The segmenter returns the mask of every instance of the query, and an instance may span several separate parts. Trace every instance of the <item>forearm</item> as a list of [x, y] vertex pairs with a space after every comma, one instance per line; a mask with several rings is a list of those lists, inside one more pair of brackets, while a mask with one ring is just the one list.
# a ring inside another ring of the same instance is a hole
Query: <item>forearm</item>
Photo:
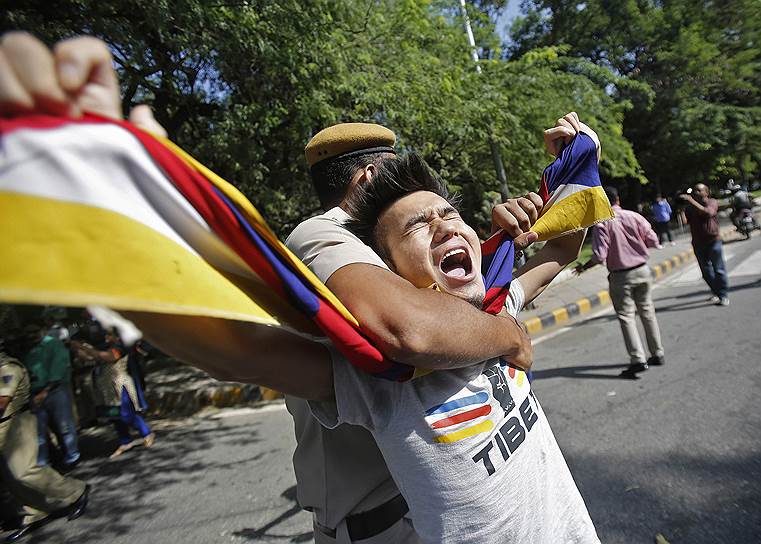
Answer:
[[585, 237], [586, 230], [581, 230], [558, 238], [548, 241], [543, 248], [539, 251], [517, 272], [516, 277], [520, 279], [525, 295], [526, 302], [530, 302], [540, 295], [563, 269], [577, 258]]
[[[463, 300], [430, 290], [420, 290], [419, 297], [405, 308], [405, 313], [395, 324], [397, 328], [377, 327], [385, 332], [384, 336], [374, 335], [369, 327], [362, 327], [384, 354], [397, 361], [421, 368], [440, 370], [466, 367], [493, 358], [503, 356], [517, 365], [529, 369], [531, 361], [523, 360], [519, 348], [527, 335], [518, 322], [510, 316], [496, 316], [483, 312]], [[433, 313], [430, 308], [436, 308], [439, 314]]]
[[530, 367], [530, 338], [514, 319], [499, 317], [487, 314], [461, 299], [429, 289], [419, 289], [393, 273], [370, 265], [354, 264], [340, 269], [328, 280], [327, 285], [348, 308], [361, 324], [363, 331], [384, 354], [394, 360], [421, 368], [440, 369], [464, 367], [495, 357], [504, 356], [519, 366]]
[[93, 360], [98, 364], [108, 364], [116, 362], [117, 358], [111, 351], [100, 351], [87, 344], [80, 344], [74, 349], [85, 358]]
[[705, 215], [710, 215], [710, 210], [705, 206], [701, 204], [696, 200], [691, 197], [685, 201], [690, 205], [699, 213]]
[[577, 259], [586, 236], [586, 229], [582, 229], [558, 238], [548, 241], [542, 251], [548, 251], [557, 263], [563, 267], [563, 268]]
[[150, 343], [167, 354], [205, 371], [217, 379], [262, 385], [285, 393], [308, 399], [321, 400], [332, 398], [332, 364], [328, 350], [321, 345], [280, 328], [251, 323], [213, 318], [165, 315], [134, 312], [125, 312], [125, 316], [137, 325]]

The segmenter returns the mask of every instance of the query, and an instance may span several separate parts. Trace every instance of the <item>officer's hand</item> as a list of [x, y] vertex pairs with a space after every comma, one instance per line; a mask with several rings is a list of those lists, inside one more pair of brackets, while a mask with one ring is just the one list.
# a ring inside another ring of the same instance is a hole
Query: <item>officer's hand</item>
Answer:
[[83, 36], [59, 42], [52, 51], [30, 34], [23, 32], [12, 32], [3, 35], [0, 45], [0, 114], [7, 115], [30, 113], [40, 113], [78, 117], [85, 111], [116, 119], [121, 119], [121, 103], [117, 76], [113, 67], [111, 54], [104, 42], [95, 38]]
[[543, 208], [544, 203], [538, 194], [531, 192], [522, 197], [511, 199], [494, 207], [492, 211], [492, 232], [502, 229], [514, 239], [516, 249], [522, 250], [537, 240], [538, 236], [535, 232], [530, 231], [531, 226], [536, 222]]
[[555, 127], [544, 131], [544, 137], [545, 147], [552, 156], [557, 156], [562, 148], [570, 142], [580, 130], [591, 137], [595, 143], [597, 154], [597, 160], [600, 161], [601, 153], [601, 146], [598, 135], [588, 126], [580, 121], [576, 112], [571, 112], [562, 117], [557, 120]]
[[696, 202], [692, 195], [685, 193], [683, 193], [678, 195], [680, 199], [690, 204]]
[[509, 315], [505, 318], [510, 319], [514, 322], [516, 328], [515, 333], [515, 346], [511, 353], [503, 354], [503, 359], [524, 370], [529, 370], [533, 362], [533, 346], [527, 329], [524, 323]]

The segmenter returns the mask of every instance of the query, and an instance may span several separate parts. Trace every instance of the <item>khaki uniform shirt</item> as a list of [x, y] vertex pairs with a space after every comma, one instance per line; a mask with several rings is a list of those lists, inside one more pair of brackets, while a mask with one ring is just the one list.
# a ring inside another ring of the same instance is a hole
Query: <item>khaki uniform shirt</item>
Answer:
[[4, 450], [6, 438], [12, 424], [13, 416], [25, 409], [30, 401], [30, 381], [28, 373], [21, 363], [3, 353], [0, 353], [0, 397], [11, 397], [11, 400], [1, 417], [5, 420], [0, 424], [0, 451]]
[[[319, 523], [334, 529], [347, 515], [371, 510], [400, 494], [369, 431], [361, 427], [345, 424], [331, 430], [324, 427], [314, 418], [306, 401], [293, 397], [286, 397], [287, 408], [294, 418], [297, 444], [293, 459], [297, 483], [297, 496], [301, 506], [313, 511]], [[388, 268], [381, 258], [342, 225], [349, 217], [341, 208], [334, 208], [319, 216], [314, 217], [298, 225], [286, 241], [286, 245], [325, 283], [336, 270], [350, 264], [363, 263]]]

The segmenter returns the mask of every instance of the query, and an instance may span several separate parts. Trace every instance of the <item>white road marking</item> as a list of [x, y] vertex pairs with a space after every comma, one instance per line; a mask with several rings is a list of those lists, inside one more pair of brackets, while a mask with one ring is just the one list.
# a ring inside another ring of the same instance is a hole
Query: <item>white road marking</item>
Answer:
[[761, 250], [757, 250], [752, 253], [736, 267], [730, 270], [729, 275], [730, 278], [747, 275], [757, 275], [761, 274]]
[[253, 415], [275, 411], [280, 411], [286, 409], [284, 402], [275, 402], [253, 407], [247, 407], [231, 409], [225, 409], [208, 417], [210, 419], [223, 419], [233, 417]]

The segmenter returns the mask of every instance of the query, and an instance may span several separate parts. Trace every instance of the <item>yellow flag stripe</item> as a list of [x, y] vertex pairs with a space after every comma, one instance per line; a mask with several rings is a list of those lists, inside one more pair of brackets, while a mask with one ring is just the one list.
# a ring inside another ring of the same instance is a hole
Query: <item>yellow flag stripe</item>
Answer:
[[180, 245], [142, 223], [112, 211], [77, 203], [0, 191], [0, 286], [0, 301], [72, 305], [104, 304], [119, 309], [221, 317], [274, 325], [284, 324], [273, 315], [288, 318], [287, 322], [300, 329], [313, 330], [314, 326], [262, 283], [223, 273]]
[[536, 222], [531, 229], [539, 235], [539, 241], [546, 241], [575, 230], [588, 227], [596, 223], [612, 218], [613, 214], [607, 197], [602, 187], [595, 187], [574, 193], [553, 204]]

